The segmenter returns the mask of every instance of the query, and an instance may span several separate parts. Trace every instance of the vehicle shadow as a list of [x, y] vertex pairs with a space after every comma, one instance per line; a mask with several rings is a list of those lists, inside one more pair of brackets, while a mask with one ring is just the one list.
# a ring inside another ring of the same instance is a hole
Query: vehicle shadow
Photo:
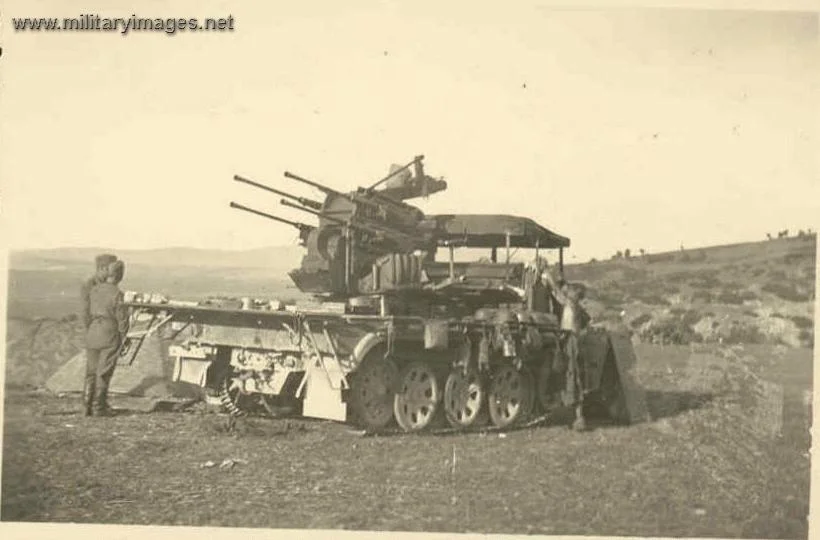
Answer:
[[[644, 419], [641, 423], [650, 423], [660, 420], [673, 417], [702, 408], [714, 400], [716, 394], [705, 392], [645, 390], [644, 394], [643, 405], [645, 412]], [[624, 426], [624, 424], [612, 421], [600, 407], [592, 406], [588, 413], [587, 423], [588, 429], [592, 429]], [[557, 421], [572, 422], [572, 413], [562, 411], [554, 416]]]

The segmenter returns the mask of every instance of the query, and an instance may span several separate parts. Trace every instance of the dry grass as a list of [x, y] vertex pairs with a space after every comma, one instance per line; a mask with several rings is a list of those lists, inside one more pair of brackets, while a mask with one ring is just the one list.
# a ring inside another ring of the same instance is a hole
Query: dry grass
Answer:
[[[646, 390], [653, 422], [625, 428], [599, 426], [590, 433], [574, 433], [559, 425], [498, 435], [416, 436], [361, 438], [339, 424], [311, 421], [248, 419], [226, 432], [224, 417], [204, 408], [184, 413], [129, 414], [108, 419], [88, 419], [75, 415], [80, 403], [35, 393], [7, 392], [2, 502], [2, 520], [112, 523], [506, 533], [806, 538], [809, 484], [809, 409], [803, 399], [811, 378], [811, 359], [808, 351], [762, 348], [748, 352], [722, 349], [716, 354], [692, 354], [688, 347], [639, 347], [638, 375]], [[225, 458], [241, 459], [231, 468], [218, 467]], [[114, 406], [129, 407], [122, 398]], [[200, 467], [211, 460], [216, 466]]]

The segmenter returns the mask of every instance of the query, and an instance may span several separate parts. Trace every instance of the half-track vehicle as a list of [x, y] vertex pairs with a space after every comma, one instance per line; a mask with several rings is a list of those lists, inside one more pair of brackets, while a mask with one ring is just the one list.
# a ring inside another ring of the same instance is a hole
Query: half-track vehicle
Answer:
[[[174, 361], [174, 380], [197, 384], [216, 394], [229, 414], [242, 415], [265, 410], [352, 423], [371, 431], [391, 429], [414, 432], [448, 424], [450, 429], [506, 429], [539, 419], [561, 407], [567, 367], [559, 325], [560, 305], [553, 301], [540, 308], [529, 302], [542, 266], [513, 262], [512, 251], [531, 250], [532, 261], [541, 261], [545, 251], [557, 251], [558, 271], [563, 274], [563, 251], [571, 241], [524, 216], [464, 214], [428, 215], [406, 201], [446, 190], [447, 182], [426, 175], [421, 155], [403, 167], [393, 166], [389, 175], [369, 187], [343, 192], [287, 172], [285, 177], [323, 192], [323, 201], [295, 195], [237, 175], [234, 180], [282, 196], [280, 203], [317, 218], [313, 226], [232, 202], [234, 208], [295, 227], [305, 254], [300, 266], [288, 274], [298, 289], [316, 300], [299, 306], [244, 298], [238, 305], [215, 305], [205, 302], [181, 303], [133, 293], [126, 299], [133, 323], [122, 354], [136, 356], [145, 337], [163, 327], [171, 329], [172, 343], [167, 352]], [[636, 410], [629, 397], [631, 345], [628, 338], [592, 326], [581, 340], [581, 363], [588, 403], [617, 421], [636, 420]], [[482, 249], [486, 256], [476, 261], [456, 261], [455, 253], [463, 248]]]

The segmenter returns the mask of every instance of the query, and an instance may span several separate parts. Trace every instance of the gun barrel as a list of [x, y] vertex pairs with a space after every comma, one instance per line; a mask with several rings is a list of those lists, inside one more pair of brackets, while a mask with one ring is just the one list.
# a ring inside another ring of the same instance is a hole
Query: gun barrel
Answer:
[[329, 187], [325, 186], [321, 184], [307, 179], [294, 174], [288, 171], [285, 171], [284, 176], [287, 178], [292, 179], [311, 186], [316, 188], [322, 191], [327, 194], [342, 195], [341, 193]]
[[390, 173], [385, 177], [373, 184], [367, 189], [371, 191], [394, 176], [407, 169], [415, 164], [420, 164], [424, 157], [423, 155], [415, 156], [413, 160], [407, 164], [397, 169]]
[[302, 223], [289, 220], [263, 212], [237, 203], [232, 201], [230, 207], [238, 209], [276, 221], [284, 223], [295, 227], [301, 231], [314, 229], [313, 226]]
[[238, 175], [234, 175], [234, 180], [262, 189], [281, 196], [287, 197], [291, 199], [296, 200], [301, 204], [318, 210], [322, 208], [322, 204], [309, 198], [301, 197], [264, 185]]
[[341, 197], [349, 201], [354, 203], [366, 205], [372, 208], [378, 208], [377, 204], [360, 196], [352, 195], [343, 193], [313, 181], [301, 177], [285, 170], [284, 176], [291, 179], [301, 182], [314, 187], [324, 192], [325, 193]]
[[281, 199], [280, 204], [300, 210], [317, 216], [342, 225], [346, 225], [345, 221], [328, 215], [325, 213], [301, 206], [295, 204], [291, 202], [286, 199]]

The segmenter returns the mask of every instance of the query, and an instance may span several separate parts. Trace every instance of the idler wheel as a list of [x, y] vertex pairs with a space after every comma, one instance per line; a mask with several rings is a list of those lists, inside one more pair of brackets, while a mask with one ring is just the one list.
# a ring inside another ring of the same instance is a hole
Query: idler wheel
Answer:
[[456, 367], [447, 377], [444, 388], [444, 409], [447, 420], [451, 426], [458, 428], [465, 428], [473, 425], [479, 418], [483, 410], [486, 394], [485, 386], [479, 373], [472, 368], [465, 373], [462, 367]]
[[355, 370], [350, 381], [350, 392], [349, 403], [355, 422], [365, 429], [377, 430], [385, 427], [393, 419], [393, 389], [398, 370], [394, 362], [384, 357], [384, 349], [380, 348], [370, 353]]
[[405, 431], [418, 431], [427, 427], [435, 417], [441, 397], [441, 390], [434, 371], [423, 362], [412, 362], [402, 372], [399, 379], [393, 405], [394, 416], [399, 426]]
[[493, 375], [490, 385], [488, 396], [488, 402], [490, 418], [494, 425], [500, 428], [505, 428], [513, 425], [528, 418], [532, 410], [535, 396], [534, 382], [531, 374], [527, 368], [523, 367], [519, 370], [511, 365], [506, 365], [497, 369]]

